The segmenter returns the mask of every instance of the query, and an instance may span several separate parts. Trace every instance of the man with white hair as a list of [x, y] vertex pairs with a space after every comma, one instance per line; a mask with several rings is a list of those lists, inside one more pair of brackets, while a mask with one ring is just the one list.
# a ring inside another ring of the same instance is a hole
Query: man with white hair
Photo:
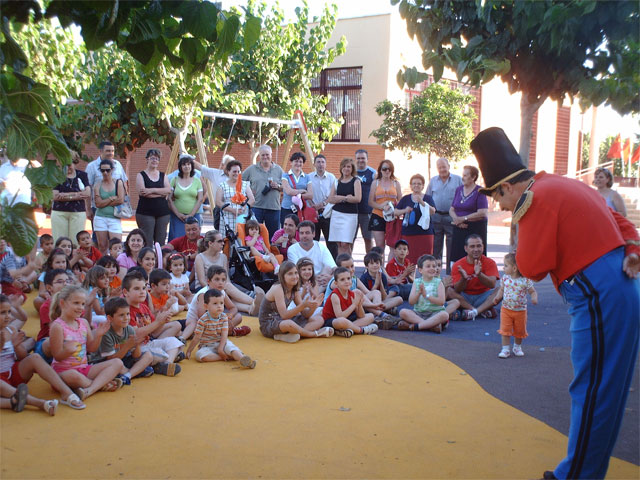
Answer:
[[283, 176], [283, 169], [272, 161], [272, 150], [270, 146], [266, 145], [261, 145], [258, 150], [259, 162], [248, 167], [242, 174], [242, 180], [250, 182], [250, 186], [255, 198], [255, 202], [252, 209], [257, 221], [265, 224], [269, 232], [270, 239], [280, 227], [280, 218], [281, 202], [280, 198], [281, 186], [281, 180]]
[[434, 232], [434, 241], [433, 256], [437, 259], [442, 259], [443, 250], [446, 235], [447, 256], [446, 261], [446, 272], [448, 275], [451, 271], [451, 266], [450, 257], [452, 248], [453, 234], [453, 230], [452, 219], [448, 213], [452, 205], [456, 190], [462, 183], [461, 177], [456, 175], [450, 174], [450, 168], [448, 160], [442, 157], [437, 160], [436, 164], [438, 172], [437, 176], [432, 177], [427, 188], [426, 194], [432, 197], [436, 207], [436, 211], [431, 217], [431, 222]]

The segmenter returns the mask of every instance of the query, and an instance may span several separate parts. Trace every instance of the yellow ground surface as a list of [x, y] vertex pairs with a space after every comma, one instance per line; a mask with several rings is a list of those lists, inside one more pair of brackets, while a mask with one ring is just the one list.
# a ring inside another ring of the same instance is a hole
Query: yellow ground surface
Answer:
[[[235, 362], [199, 364], [194, 360], [182, 362], [183, 372], [173, 379], [158, 375], [141, 379], [115, 393], [99, 393], [87, 400], [87, 409], [79, 412], [61, 405], [55, 418], [29, 408], [20, 414], [5, 410], [0, 414], [1, 478], [478, 478], [539, 478], [543, 470], [554, 467], [564, 455], [567, 438], [557, 431], [487, 394], [471, 377], [450, 362], [420, 349], [374, 336], [307, 340], [291, 345], [262, 338], [255, 319], [247, 319], [253, 334], [236, 340], [236, 345], [259, 362], [255, 370], [241, 370]], [[608, 478], [639, 478], [638, 466], [612, 458]], [[57, 397], [37, 376], [29, 384], [30, 392], [46, 398]], [[37, 326], [31, 320], [26, 332], [33, 334]]]

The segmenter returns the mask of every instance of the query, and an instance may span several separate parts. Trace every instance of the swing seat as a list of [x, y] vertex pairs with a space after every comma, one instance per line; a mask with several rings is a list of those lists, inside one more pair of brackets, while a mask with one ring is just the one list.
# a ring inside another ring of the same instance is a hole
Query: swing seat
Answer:
[[[275, 255], [281, 265], [284, 259], [277, 248], [277, 247], [270, 245], [268, 230], [264, 224], [260, 224], [260, 234], [268, 250]], [[258, 270], [263, 273], [273, 273], [275, 268], [272, 263], [266, 261], [260, 256], [252, 255], [252, 259], [255, 261], [255, 265]], [[245, 224], [237, 224], [237, 232], [238, 240], [245, 246]]]

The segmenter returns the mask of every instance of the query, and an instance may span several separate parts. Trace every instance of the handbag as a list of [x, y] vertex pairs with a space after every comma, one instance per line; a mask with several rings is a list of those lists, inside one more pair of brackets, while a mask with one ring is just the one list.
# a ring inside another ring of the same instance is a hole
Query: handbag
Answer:
[[[133, 210], [130, 201], [129, 197], [125, 189], [125, 194], [123, 203], [114, 207], [114, 217], [122, 219], [131, 218], [133, 215]], [[118, 193], [118, 180], [116, 180], [116, 196]]]
[[[318, 213], [316, 209], [309, 206], [307, 200], [302, 199], [303, 207], [301, 211], [299, 209], [298, 214], [300, 221], [310, 221], [313, 223], [318, 223]], [[293, 188], [295, 189], [297, 188], [296, 183], [292, 174], [288, 174]]]

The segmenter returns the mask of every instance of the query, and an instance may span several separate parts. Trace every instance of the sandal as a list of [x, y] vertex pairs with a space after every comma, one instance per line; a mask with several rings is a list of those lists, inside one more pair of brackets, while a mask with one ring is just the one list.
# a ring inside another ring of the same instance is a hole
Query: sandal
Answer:
[[251, 359], [249, 356], [246, 355], [241, 358], [239, 362], [242, 367], [250, 369], [254, 369], [256, 365], [256, 361]]
[[123, 383], [121, 379], [117, 378], [114, 378], [114, 379], [110, 381], [101, 388], [101, 391], [112, 392], [116, 391], [117, 390], [122, 387]]
[[176, 356], [174, 362], [177, 363], [178, 363], [184, 360], [186, 357], [185, 353], [182, 351], [180, 351]]
[[83, 402], [88, 396], [87, 390], [86, 389], [82, 387], [79, 387], [73, 390], [79, 399], [79, 400]]
[[86, 408], [86, 406], [81, 400], [75, 393], [72, 393], [72, 394], [68, 396], [66, 400], [61, 399], [60, 402], [62, 404], [68, 406], [73, 409], [81, 410]]
[[44, 402], [44, 411], [50, 415], [51, 416], [55, 416], [55, 415], [57, 411], [58, 404], [58, 400], [54, 399], [55, 400], [49, 400]]
[[317, 330], [315, 330], [315, 333], [316, 337], [326, 337], [328, 338], [334, 335], [334, 329], [331, 327], [322, 327], [321, 329]]
[[355, 332], [351, 329], [337, 329], [333, 332], [336, 336], [340, 336], [345, 338], [349, 338], [353, 336]]
[[251, 328], [248, 326], [239, 326], [232, 329], [232, 336], [238, 337], [243, 336], [245, 336], [251, 333]]
[[28, 387], [24, 382], [16, 387], [16, 392], [10, 397], [11, 409], [16, 412], [22, 412], [26, 404], [28, 393]]

